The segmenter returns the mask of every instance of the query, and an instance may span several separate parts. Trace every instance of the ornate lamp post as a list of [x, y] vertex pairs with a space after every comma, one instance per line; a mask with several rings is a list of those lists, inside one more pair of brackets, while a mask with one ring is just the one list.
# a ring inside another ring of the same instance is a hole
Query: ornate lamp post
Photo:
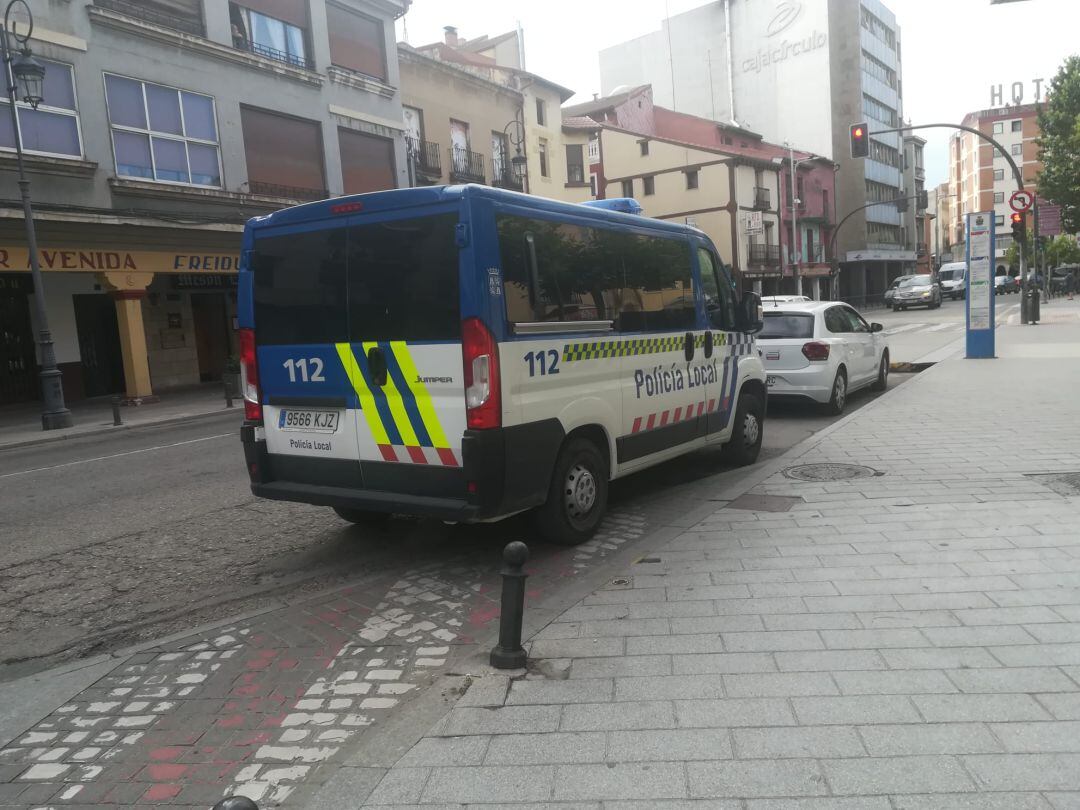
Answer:
[[512, 121], [508, 122], [504, 128], [503, 133], [515, 150], [515, 154], [510, 160], [512, 171], [515, 179], [521, 183], [524, 191], [528, 194], [527, 179], [527, 159], [521, 150], [525, 140], [525, 132], [523, 110], [519, 107]]
[[[57, 365], [51, 333], [48, 325], [42, 277], [39, 264], [36, 234], [30, 197], [30, 184], [25, 174], [22, 146], [16, 103], [20, 101], [36, 109], [43, 99], [43, 84], [46, 70], [42, 64], [34, 59], [28, 44], [33, 28], [33, 18], [26, 0], [11, 0], [6, 7], [0, 32], [0, 54], [4, 67], [4, 75], [16, 151], [20, 190], [23, 208], [29, 258], [33, 282], [41, 365], [40, 376], [43, 398], [42, 425], [44, 431], [72, 426], [72, 415], [65, 405], [62, 384], [62, 374]], [[18, 33], [10, 18], [15, 7], [23, 7], [28, 18], [26, 33]]]

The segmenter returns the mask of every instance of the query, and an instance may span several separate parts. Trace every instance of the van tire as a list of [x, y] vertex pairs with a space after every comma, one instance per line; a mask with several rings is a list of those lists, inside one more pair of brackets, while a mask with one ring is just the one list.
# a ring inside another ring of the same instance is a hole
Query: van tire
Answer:
[[383, 526], [392, 517], [389, 513], [341, 507], [332, 507], [334, 512], [342, 519], [355, 525], [376, 528]]
[[[555, 463], [547, 500], [535, 513], [536, 524], [542, 539], [557, 545], [577, 545], [590, 539], [596, 531], [606, 511], [608, 495], [609, 464], [607, 458], [593, 442], [583, 438], [571, 438], [563, 446]], [[582, 503], [590, 504], [585, 512], [580, 512]]]
[[764, 405], [755, 393], [744, 391], [740, 393], [732, 427], [732, 437], [723, 445], [722, 452], [724, 459], [739, 466], [747, 466], [756, 462], [761, 448], [764, 430]]

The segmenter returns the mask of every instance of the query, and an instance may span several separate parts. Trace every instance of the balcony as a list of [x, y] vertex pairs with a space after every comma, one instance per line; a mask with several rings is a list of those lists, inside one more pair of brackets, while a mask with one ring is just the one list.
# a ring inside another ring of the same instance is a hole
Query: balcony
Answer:
[[441, 157], [439, 144], [409, 137], [405, 139], [409, 154], [414, 163], [414, 168], [417, 174], [429, 178], [440, 179], [442, 174]]
[[93, 0], [95, 6], [113, 11], [152, 24], [201, 37], [205, 37], [205, 28], [201, 19], [196, 19], [192, 17], [184, 17], [148, 8], [143, 4], [129, 0]]
[[749, 264], [754, 266], [775, 267], [779, 267], [781, 263], [781, 254], [779, 245], [775, 245], [757, 244], [753, 243], [749, 245]]
[[754, 187], [754, 210], [769, 210], [771, 207], [771, 194], [769, 188]]
[[468, 150], [451, 147], [448, 151], [450, 160], [450, 177], [452, 181], [486, 183], [483, 155]]
[[523, 191], [523, 182], [515, 176], [512, 166], [507, 166], [503, 168], [493, 165], [493, 184], [497, 187], [510, 190]]
[[249, 181], [249, 187], [252, 194], [304, 201], [312, 201], [328, 199], [330, 195], [327, 189], [315, 189], [289, 186], [259, 181]]
[[307, 57], [289, 53], [258, 43], [249, 40], [241, 36], [233, 36], [233, 47], [239, 50], [248, 52], [281, 63], [308, 70], [314, 70], [314, 63]]

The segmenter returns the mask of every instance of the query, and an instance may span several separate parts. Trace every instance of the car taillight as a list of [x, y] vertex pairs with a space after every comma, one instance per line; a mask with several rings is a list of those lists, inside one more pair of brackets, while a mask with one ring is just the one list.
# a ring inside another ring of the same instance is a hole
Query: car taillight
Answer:
[[483, 322], [476, 318], [469, 318], [462, 322], [462, 337], [467, 426], [473, 429], [487, 429], [501, 426], [501, 403], [499, 367], [496, 341]]
[[802, 352], [807, 359], [811, 361], [824, 361], [828, 360], [830, 353], [830, 346], [825, 343], [815, 341], [806, 343], [802, 347]]
[[240, 368], [241, 378], [241, 390], [245, 406], [245, 416], [247, 420], [261, 422], [263, 417], [261, 405], [254, 329], [239, 329]]

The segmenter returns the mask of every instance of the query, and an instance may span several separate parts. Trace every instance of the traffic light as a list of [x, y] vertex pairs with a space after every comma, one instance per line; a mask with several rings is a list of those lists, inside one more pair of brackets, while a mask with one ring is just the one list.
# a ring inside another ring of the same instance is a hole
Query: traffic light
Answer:
[[868, 157], [869, 151], [868, 126], [866, 122], [862, 122], [850, 126], [850, 139], [851, 157], [854, 159]]
[[1026, 232], [1025, 216], [1021, 213], [1017, 212], [1011, 215], [1012, 231], [1013, 237], [1016, 242], [1023, 244], [1025, 240]]

